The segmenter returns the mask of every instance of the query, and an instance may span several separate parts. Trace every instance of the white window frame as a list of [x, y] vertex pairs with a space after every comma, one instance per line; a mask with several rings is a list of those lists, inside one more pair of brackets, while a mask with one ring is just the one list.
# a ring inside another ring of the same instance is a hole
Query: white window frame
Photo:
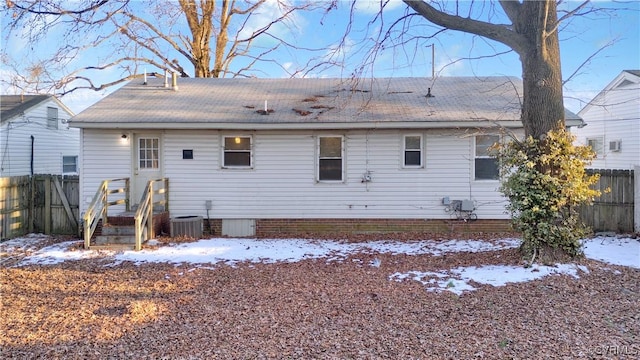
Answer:
[[[76, 155], [63, 155], [62, 158], [62, 174], [77, 174], [78, 172], [78, 156]], [[70, 164], [65, 164], [65, 159], [70, 159], [68, 158], [73, 158], [74, 160], [74, 170], [72, 171], [65, 171], [65, 165], [69, 165]]]
[[[242, 134], [237, 134], [235, 135], [223, 135], [221, 139], [221, 156], [220, 163], [222, 169], [252, 169], [254, 165], [254, 144], [252, 135]], [[227, 165], [225, 162], [225, 155], [228, 153], [249, 153], [249, 165]], [[226, 149], [226, 139], [249, 139], [249, 149], [243, 149], [239, 150], [231, 149]]]
[[[345, 183], [345, 165], [346, 161], [345, 156], [345, 137], [342, 135], [318, 135], [316, 141], [316, 181], [322, 183]], [[341, 165], [340, 180], [320, 179], [320, 165], [323, 160], [330, 160], [333, 159], [341, 159]], [[340, 157], [321, 157], [321, 138], [339, 138], [341, 147], [340, 152]]]
[[[604, 140], [604, 136], [591, 136], [586, 138], [586, 145], [590, 147], [595, 152], [596, 156], [596, 158], [603, 158], [605, 153], [605, 149], [604, 146], [605, 142]], [[594, 145], [595, 142], [595, 147]]]
[[[160, 169], [160, 138], [152, 136], [138, 137], [137, 152], [136, 156], [137, 158], [137, 166], [140, 171], [156, 171]], [[141, 162], [143, 159], [141, 159], [140, 153], [142, 150], [147, 151], [151, 151], [151, 158], [145, 156], [144, 160], [145, 162], [144, 167]], [[148, 147], [145, 143], [145, 148], [141, 146], [140, 143], [143, 139], [146, 143], [148, 140], [152, 140], [151, 147]], [[155, 145], [153, 142], [155, 139]], [[152, 166], [147, 166], [149, 164]]]
[[53, 129], [57, 130], [58, 128], [59, 113], [59, 109], [55, 107], [47, 107], [47, 128], [49, 129]]
[[[425, 158], [425, 139], [423, 134], [417, 133], [412, 133], [408, 134], [404, 134], [402, 137], [402, 143], [401, 145], [402, 149], [401, 156], [401, 160], [402, 168], [409, 169], [417, 169], [424, 168]], [[420, 163], [418, 165], [406, 163], [406, 157], [407, 151], [419, 151], [419, 159]], [[407, 137], [419, 137], [420, 146], [419, 149], [407, 149]]]
[[480, 136], [489, 136], [497, 138], [496, 142], [501, 142], [502, 140], [499, 134], [482, 134], [481, 135], [477, 135], [473, 137], [473, 162], [472, 177], [474, 181], [482, 181], [480, 182], [493, 181], [491, 182], [499, 181], [499, 167], [498, 172], [496, 178], [478, 178], [476, 172], [477, 160], [487, 159], [491, 159], [496, 161], [496, 166], [498, 161], [499, 160], [494, 157], [487, 155], [477, 155], [477, 138]]

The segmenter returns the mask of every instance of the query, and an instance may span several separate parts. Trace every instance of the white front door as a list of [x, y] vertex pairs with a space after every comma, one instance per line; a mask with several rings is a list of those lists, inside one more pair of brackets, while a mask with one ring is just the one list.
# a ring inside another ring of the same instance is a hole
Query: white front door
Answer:
[[148, 134], [137, 134], [134, 136], [135, 146], [134, 163], [131, 200], [132, 205], [135, 206], [139, 204], [148, 181], [158, 179], [162, 177], [161, 160], [161, 140], [160, 135]]

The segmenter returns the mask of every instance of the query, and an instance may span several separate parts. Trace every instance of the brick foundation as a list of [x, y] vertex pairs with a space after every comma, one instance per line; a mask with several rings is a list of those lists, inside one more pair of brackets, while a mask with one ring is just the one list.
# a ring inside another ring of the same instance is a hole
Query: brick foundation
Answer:
[[[448, 235], [462, 234], [501, 233], [514, 233], [510, 220], [498, 219], [484, 219], [467, 222], [455, 220], [445, 220], [435, 219], [431, 220], [417, 219], [256, 219], [256, 237], [262, 237], [303, 236], [341, 234], [374, 234], [397, 233], [426, 233]], [[210, 219], [208, 225], [205, 218], [204, 230], [205, 234], [220, 236], [222, 227], [222, 219]]]

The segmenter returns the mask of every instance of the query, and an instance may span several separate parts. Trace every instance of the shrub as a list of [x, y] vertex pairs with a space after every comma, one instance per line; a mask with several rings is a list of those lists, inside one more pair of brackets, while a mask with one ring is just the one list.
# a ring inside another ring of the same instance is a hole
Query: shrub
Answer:
[[546, 137], [540, 140], [529, 137], [522, 141], [514, 139], [505, 144], [493, 146], [500, 161], [502, 183], [499, 190], [511, 201], [507, 207], [511, 214], [514, 227], [522, 234], [523, 242], [520, 249], [524, 257], [532, 264], [537, 258], [544, 263], [556, 261], [567, 257], [574, 258], [582, 255], [580, 240], [590, 232], [579, 220], [577, 209], [579, 205], [592, 202], [601, 193], [591, 188], [599, 179], [598, 175], [587, 175], [584, 167], [596, 157], [590, 147], [572, 145], [575, 137], [564, 129], [549, 131]]

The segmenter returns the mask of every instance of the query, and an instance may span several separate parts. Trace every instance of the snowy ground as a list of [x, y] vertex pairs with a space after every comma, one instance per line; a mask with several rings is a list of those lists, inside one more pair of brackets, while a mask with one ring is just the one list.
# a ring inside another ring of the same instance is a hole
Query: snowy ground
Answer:
[[[241, 262], [258, 263], [296, 262], [306, 259], [324, 259], [328, 262], [345, 260], [358, 261], [358, 254], [396, 254], [441, 256], [446, 253], [461, 252], [486, 252], [518, 247], [520, 242], [517, 238], [486, 241], [473, 240], [425, 241], [374, 241], [363, 243], [349, 243], [325, 240], [283, 239], [249, 239], [215, 238], [180, 244], [170, 244], [140, 251], [128, 251], [120, 252], [79, 250], [79, 241], [57, 243], [40, 249], [38, 245], [51, 239], [43, 235], [33, 234], [26, 237], [0, 243], [0, 259], [11, 257], [15, 253], [27, 254], [14, 266], [51, 265], [62, 262], [95, 258], [105, 260], [108, 266], [115, 266], [124, 262], [131, 262], [135, 264], [156, 263], [190, 264], [198, 268], [211, 268], [217, 264], [234, 265]], [[480, 265], [427, 272], [417, 270], [388, 274], [391, 281], [410, 279], [423, 283], [428, 291], [450, 291], [458, 294], [475, 289], [470, 282], [500, 286], [510, 283], [529, 281], [554, 274], [565, 274], [578, 278], [581, 273], [589, 273], [587, 266], [572, 264], [557, 264], [553, 266], [535, 265], [529, 268], [507, 265]], [[640, 269], [640, 240], [627, 237], [597, 237], [583, 240], [583, 248], [587, 258], [607, 263]], [[364, 266], [380, 267], [380, 260], [376, 258]], [[157, 241], [152, 240], [149, 245], [157, 245]]]

